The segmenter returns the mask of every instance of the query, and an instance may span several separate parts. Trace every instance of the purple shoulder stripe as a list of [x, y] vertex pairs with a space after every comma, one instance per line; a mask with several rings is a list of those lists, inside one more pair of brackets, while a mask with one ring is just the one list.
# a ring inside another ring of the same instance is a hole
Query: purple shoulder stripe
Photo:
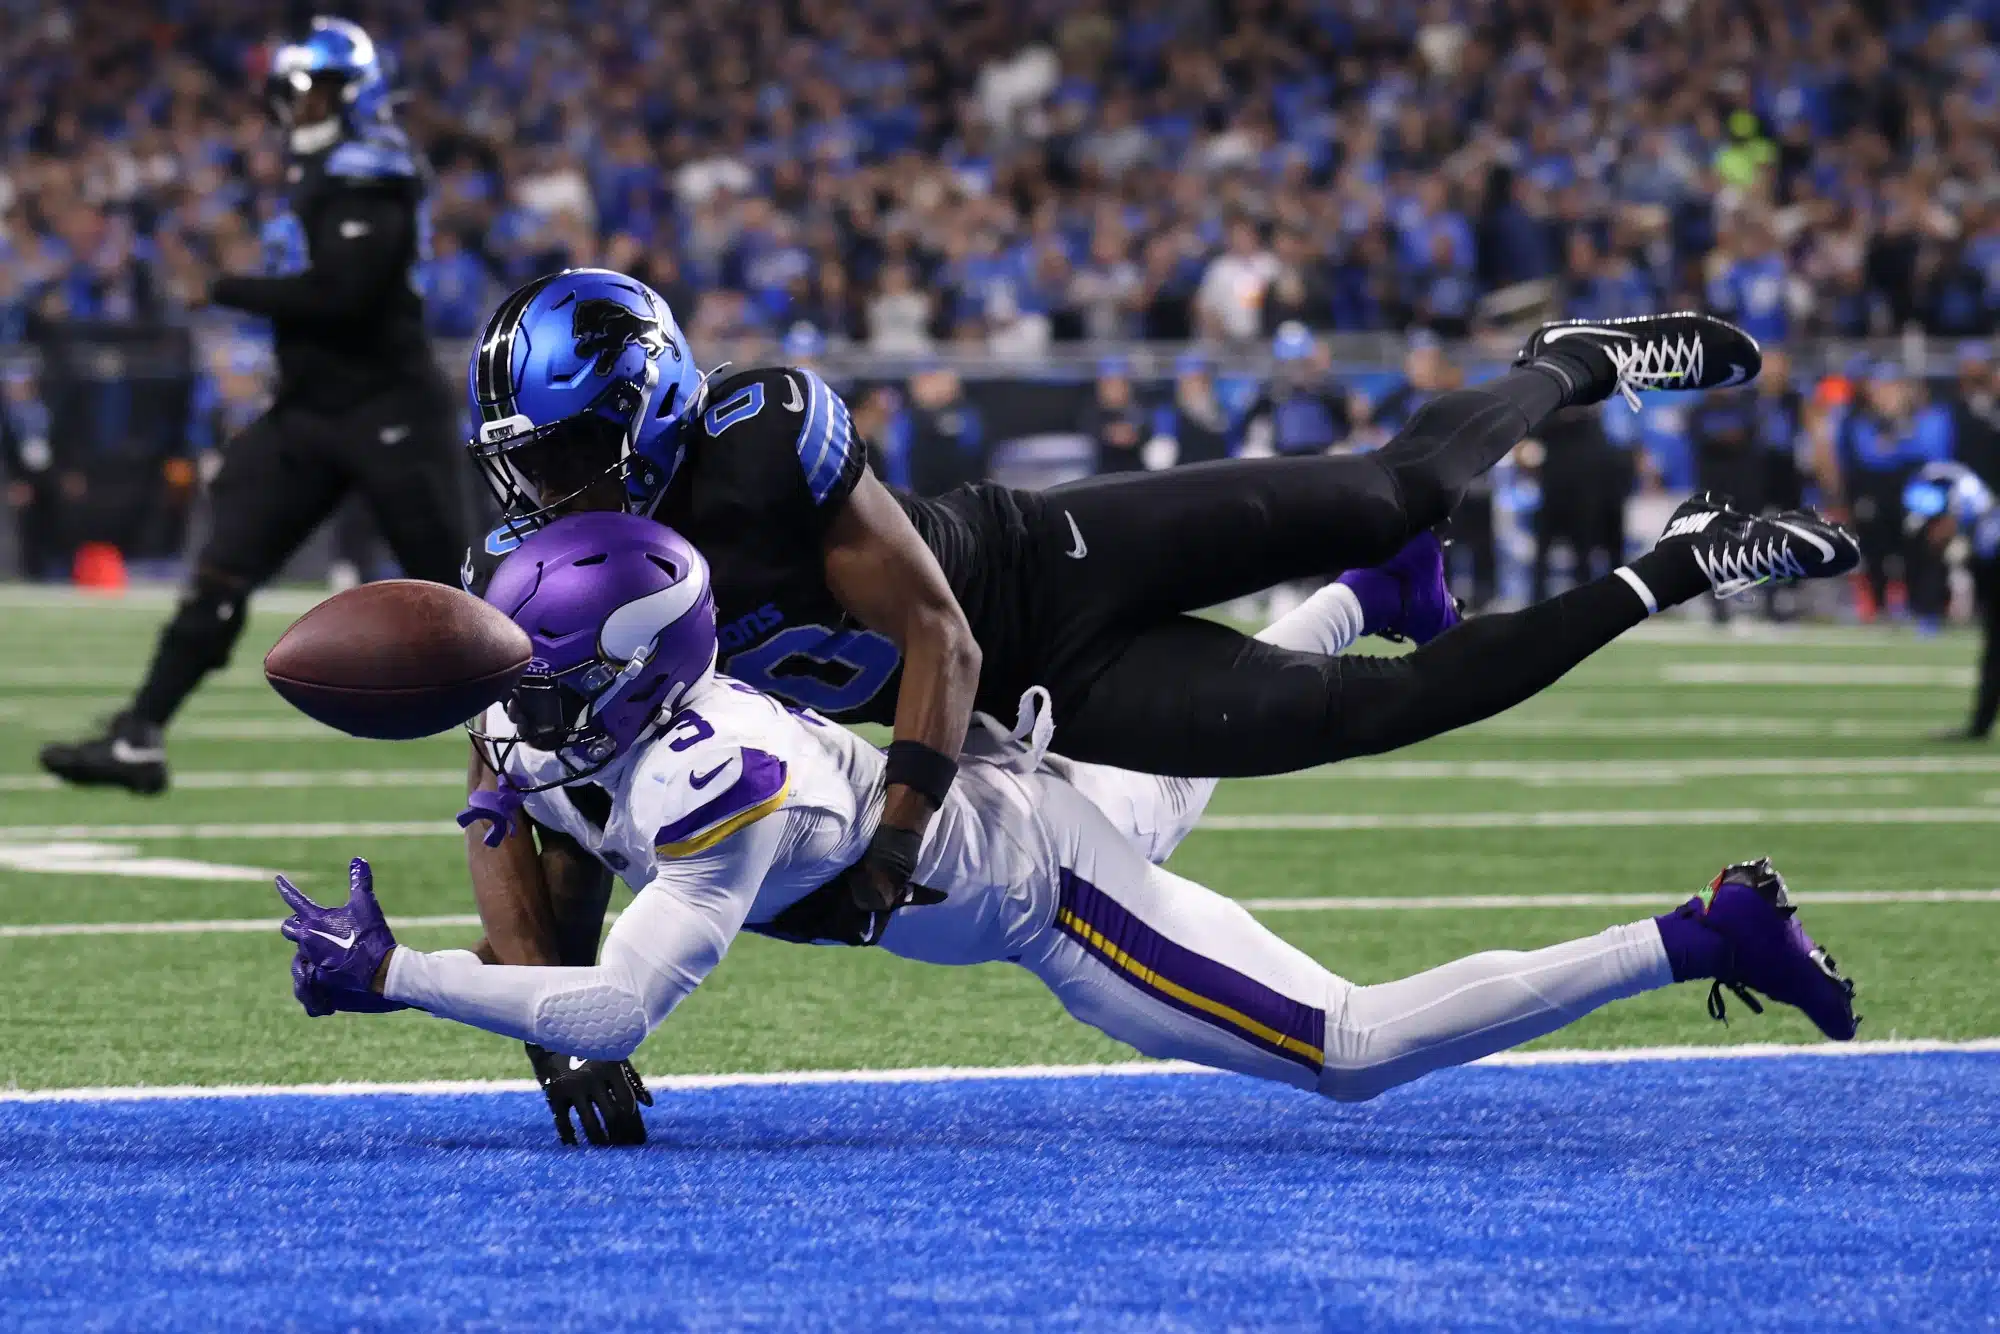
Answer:
[[687, 855], [699, 851], [776, 808], [786, 794], [789, 773], [783, 761], [761, 750], [743, 747], [741, 773], [730, 786], [688, 814], [658, 829], [654, 841], [657, 850], [666, 855]]

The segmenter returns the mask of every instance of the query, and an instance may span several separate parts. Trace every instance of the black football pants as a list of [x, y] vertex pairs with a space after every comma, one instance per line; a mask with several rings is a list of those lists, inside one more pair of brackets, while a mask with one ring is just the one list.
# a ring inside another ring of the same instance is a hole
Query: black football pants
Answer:
[[454, 585], [465, 544], [460, 452], [451, 404], [439, 388], [417, 386], [370, 397], [344, 414], [330, 415], [279, 405], [257, 418], [225, 447], [224, 462], [210, 489], [211, 532], [196, 560], [192, 584], [161, 636], [154, 660], [132, 711], [152, 723], [165, 724], [206, 673], [225, 665], [240, 633], [248, 594], [274, 576], [349, 495], [359, 493], [406, 576]]
[[1155, 473], [1086, 480], [1042, 493], [1024, 560], [1022, 624], [1031, 629], [1011, 687], [1040, 681], [1052, 691], [1058, 751], [1075, 759], [1170, 775], [1227, 777], [1282, 772], [1404, 746], [1495, 714], [1534, 694], [1645, 615], [1639, 599], [1617, 579], [1599, 580], [1522, 612], [1476, 619], [1405, 657], [1323, 656], [1276, 648], [1190, 613], [1291, 580], [1379, 564], [1450, 513], [1472, 478], [1494, 465], [1557, 402], [1509, 395], [1537, 373], [1516, 371], [1487, 388], [1455, 391], [1428, 403], [1383, 449], [1363, 455], [1225, 461]]

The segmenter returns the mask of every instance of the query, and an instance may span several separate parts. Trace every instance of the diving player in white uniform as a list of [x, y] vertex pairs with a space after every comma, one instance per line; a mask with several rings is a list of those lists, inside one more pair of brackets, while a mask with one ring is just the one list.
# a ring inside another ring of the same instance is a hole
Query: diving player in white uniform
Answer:
[[705, 562], [674, 533], [633, 515], [594, 512], [561, 519], [527, 539], [498, 569], [486, 595], [531, 635], [535, 668], [485, 721], [485, 742], [507, 786], [473, 816], [499, 822], [525, 808], [539, 824], [568, 833], [636, 891], [592, 968], [490, 966], [468, 951], [419, 952], [396, 943], [376, 902], [366, 861], [353, 862], [348, 903], [324, 909], [280, 877], [297, 996], [311, 1014], [410, 1007], [585, 1058], [624, 1059], [719, 962], [742, 929], [794, 939], [876, 943], [900, 956], [944, 965], [1012, 961], [1035, 973], [1075, 1017], [1144, 1052], [1271, 1079], [1354, 1100], [1551, 1032], [1607, 1002], [1682, 980], [1713, 979], [1712, 1013], [1724, 987], [1798, 1006], [1832, 1039], [1853, 1037], [1852, 986], [1803, 932], [1768, 861], [1731, 866], [1700, 896], [1670, 913], [1541, 950], [1484, 952], [1384, 985], [1354, 986], [1274, 935], [1239, 905], [1148, 861], [1182, 816], [1133, 796], [1131, 827], [1118, 829], [1086, 792], [1125, 790], [1108, 774], [1046, 761], [1046, 712], [1032, 696], [1014, 736], [977, 730], [918, 858], [919, 902], [855, 925], [834, 877], [865, 847], [881, 803], [883, 755], [854, 734], [714, 673], [716, 637]]

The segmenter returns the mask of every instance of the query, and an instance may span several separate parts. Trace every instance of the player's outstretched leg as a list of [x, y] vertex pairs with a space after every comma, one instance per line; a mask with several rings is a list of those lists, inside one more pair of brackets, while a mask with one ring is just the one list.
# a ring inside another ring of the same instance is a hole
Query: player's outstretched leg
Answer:
[[1390, 751], [1493, 716], [1531, 697], [1651, 614], [1710, 591], [1729, 597], [1772, 582], [1833, 577], [1854, 569], [1860, 550], [1851, 532], [1809, 511], [1755, 517], [1730, 510], [1721, 498], [1704, 493], [1677, 509], [1655, 550], [1605, 576], [1520, 611], [1474, 618], [1404, 657], [1319, 656], [1252, 641], [1211, 622], [1184, 616], [1137, 633], [1081, 693], [1060, 701], [1056, 745], [1072, 759], [1164, 775], [1229, 777], [1282, 773], [1359, 756]]
[[1708, 901], [1696, 899], [1678, 911], [1539, 950], [1479, 953], [1391, 983], [1355, 987], [1280, 939], [1236, 903], [1140, 859], [1105, 828], [1064, 808], [1074, 797], [1050, 782], [1038, 803], [1062, 842], [1066, 828], [1077, 835], [1065, 853], [1052, 922], [1018, 954], [1075, 1017], [1152, 1057], [1182, 1059], [1312, 1089], [1342, 1101], [1363, 1100], [1441, 1068], [1463, 1064], [1555, 1031], [1611, 1001], [1685, 981], [1711, 981], [1710, 1013], [1719, 1019], [1724, 987], [1760, 1010], [1751, 993], [1801, 1009], [1830, 1039], [1854, 1036], [1853, 986], [1804, 932], [1769, 861], [1733, 865], [1714, 880]]
[[1471, 486], [1555, 410], [1658, 389], [1699, 390], [1754, 376], [1762, 360], [1755, 340], [1720, 319], [1686, 312], [1596, 323], [1546, 325], [1529, 340], [1514, 369], [1487, 383], [1442, 394], [1427, 404], [1381, 449], [1357, 455], [1230, 460], [1155, 473], [1096, 477], [1045, 491], [1034, 550], [1055, 572], [1045, 593], [1047, 630], [1059, 640], [1221, 604], [1284, 582], [1381, 564], [1418, 533], [1446, 521]]

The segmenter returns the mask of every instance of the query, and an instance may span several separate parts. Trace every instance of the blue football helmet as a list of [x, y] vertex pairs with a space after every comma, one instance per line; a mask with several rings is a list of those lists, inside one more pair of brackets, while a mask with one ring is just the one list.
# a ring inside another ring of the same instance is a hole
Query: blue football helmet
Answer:
[[330, 83], [335, 87], [339, 117], [350, 131], [390, 120], [391, 102], [387, 74], [374, 42], [360, 26], [346, 19], [321, 16], [312, 19], [310, 34], [302, 41], [281, 46], [272, 55], [265, 88], [265, 103], [282, 127], [295, 134], [306, 127], [296, 124], [297, 104], [312, 89]]
[[684, 451], [683, 425], [699, 417], [704, 379], [665, 299], [641, 282], [605, 269], [571, 269], [537, 279], [512, 292], [488, 322], [469, 369], [469, 391], [479, 433], [467, 446], [495, 495], [517, 528], [536, 529], [587, 490], [609, 481], [623, 484], [627, 510], [648, 514], [674, 474]]

